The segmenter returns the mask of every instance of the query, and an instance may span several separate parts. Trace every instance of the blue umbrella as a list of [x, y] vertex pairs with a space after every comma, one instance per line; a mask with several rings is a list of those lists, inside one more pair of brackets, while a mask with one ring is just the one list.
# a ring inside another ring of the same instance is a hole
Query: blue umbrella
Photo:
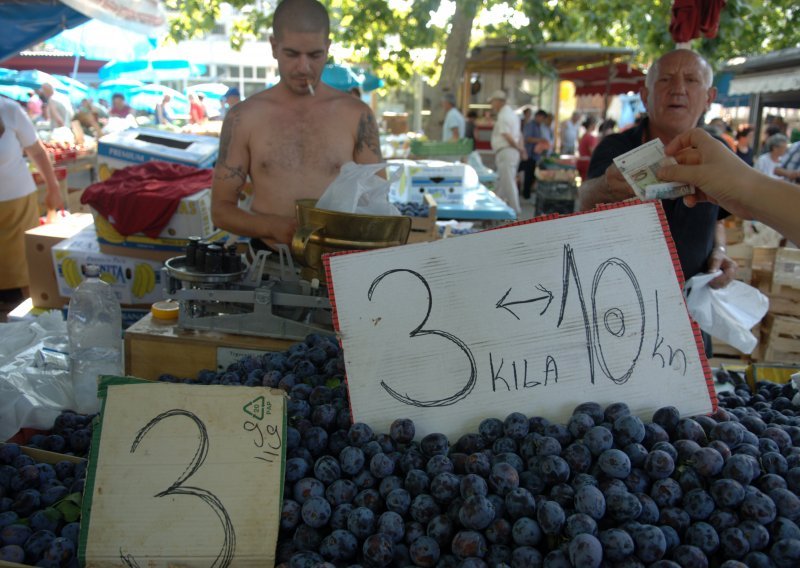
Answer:
[[160, 104], [165, 94], [169, 94], [171, 97], [170, 105], [173, 116], [187, 117], [189, 113], [189, 102], [187, 97], [181, 93], [168, 87], [161, 85], [150, 84], [139, 88], [131, 92], [128, 103], [132, 108], [148, 112], [154, 112], [157, 104]]
[[145, 57], [157, 47], [158, 39], [125, 29], [119, 26], [107, 24], [97, 19], [93, 19], [85, 23], [70, 29], [65, 30], [43, 43], [58, 50], [70, 52], [88, 59], [111, 60], [109, 59], [131, 60]]
[[100, 78], [105, 80], [110, 79], [123, 78], [136, 79], [146, 81], [155, 81], [185, 79], [202, 75], [206, 70], [205, 65], [198, 65], [182, 59], [141, 59], [130, 61], [110, 61], [98, 70], [98, 74]]
[[326, 64], [321, 75], [321, 81], [338, 90], [347, 91], [355, 87], [360, 87], [361, 83], [360, 77], [349, 66], [337, 64]]
[[367, 71], [363, 72], [364, 79], [361, 86], [362, 91], [369, 92], [376, 89], [384, 86], [384, 81], [378, 77]]
[[52, 75], [64, 85], [67, 90], [67, 94], [73, 104], [79, 104], [84, 98], [88, 98], [91, 90], [89, 86], [73, 78], [63, 75]]
[[4, 85], [0, 84], [0, 95], [19, 101], [27, 102], [31, 92], [31, 89], [16, 85]]
[[117, 79], [102, 82], [93, 91], [93, 97], [96, 101], [103, 100], [110, 102], [113, 95], [117, 93], [121, 94], [127, 98], [133, 91], [145, 86], [143, 82], [137, 80], [123, 79]]
[[326, 64], [322, 72], [321, 80], [330, 86], [343, 91], [348, 91], [356, 86], [363, 91], [368, 92], [377, 88], [383, 86], [383, 81], [371, 73], [346, 65], [340, 64]]
[[222, 99], [229, 89], [228, 85], [221, 83], [204, 83], [187, 87], [186, 92], [188, 93], [203, 94], [206, 98], [219, 100]]
[[54, 89], [67, 93], [68, 89], [54, 76], [38, 70], [24, 70], [11, 77], [14, 84], [32, 89], [39, 89], [44, 83], [48, 83], [52, 85]]

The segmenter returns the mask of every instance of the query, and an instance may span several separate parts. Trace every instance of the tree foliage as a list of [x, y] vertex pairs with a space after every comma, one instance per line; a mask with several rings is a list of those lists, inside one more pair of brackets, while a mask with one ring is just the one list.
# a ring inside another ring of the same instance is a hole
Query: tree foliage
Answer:
[[[417, 72], [438, 81], [439, 73], [446, 61], [446, 49], [452, 21], [464, 10], [476, 9], [475, 27], [480, 20], [481, 12], [504, 4], [526, 15], [530, 24], [517, 28], [507, 21], [478, 30], [473, 26], [472, 42], [477, 41], [479, 30], [486, 37], [503, 38], [524, 48], [550, 41], [594, 42], [604, 46], [629, 47], [637, 50], [636, 61], [646, 63], [675, 46], [668, 32], [672, 0], [651, 0], [643, 2], [627, 0], [458, 0], [453, 3], [441, 0], [323, 0], [331, 15], [333, 41], [352, 50], [351, 61], [372, 67], [389, 85], [404, 82]], [[715, 38], [694, 40], [693, 47], [702, 53], [718, 68], [730, 57], [761, 54], [778, 49], [800, 45], [800, 11], [795, 0], [728, 0], [720, 18], [719, 35]], [[171, 12], [170, 37], [177, 40], [201, 36], [211, 30], [220, 13], [220, 0], [167, 0], [166, 5]], [[233, 47], [240, 46], [246, 38], [263, 37], [271, 24], [271, 9], [264, 0], [227, 0], [244, 15], [236, 24], [231, 39]], [[444, 28], [434, 24], [434, 14], [447, 6], [455, 7], [456, 14]]]

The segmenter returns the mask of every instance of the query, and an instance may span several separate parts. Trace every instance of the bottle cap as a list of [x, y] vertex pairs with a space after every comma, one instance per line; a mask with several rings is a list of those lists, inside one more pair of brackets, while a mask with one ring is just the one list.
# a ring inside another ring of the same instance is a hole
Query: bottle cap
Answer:
[[162, 320], [174, 320], [178, 318], [179, 312], [179, 303], [171, 300], [161, 301], [153, 303], [151, 307], [151, 313], [153, 317]]

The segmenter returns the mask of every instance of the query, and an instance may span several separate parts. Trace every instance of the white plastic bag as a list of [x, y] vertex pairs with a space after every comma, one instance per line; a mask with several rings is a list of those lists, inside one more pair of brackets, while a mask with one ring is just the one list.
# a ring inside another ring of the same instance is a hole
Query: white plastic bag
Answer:
[[733, 281], [723, 288], [716, 289], [709, 287], [709, 282], [722, 273], [720, 272], [698, 274], [687, 281], [684, 289], [689, 313], [703, 331], [747, 354], [751, 353], [759, 341], [750, 331], [765, 315], [769, 306], [769, 299], [755, 288], [739, 281]]
[[353, 162], [348, 162], [342, 166], [339, 175], [329, 186], [317, 202], [316, 208], [351, 213], [386, 216], [395, 216], [401, 214], [389, 201], [389, 191], [394, 178], [400, 175], [400, 171], [396, 169], [388, 180], [380, 177], [375, 174], [388, 167], [386, 163], [369, 164], [357, 164]]
[[39, 356], [42, 349], [51, 346], [58, 348], [66, 336], [66, 325], [60, 312], [51, 312], [39, 316], [35, 322], [14, 322], [0, 325], [0, 440], [6, 440], [13, 436], [22, 428], [49, 429], [62, 410], [74, 408], [73, 392], [69, 369], [50, 365], [36, 365], [43, 359]]

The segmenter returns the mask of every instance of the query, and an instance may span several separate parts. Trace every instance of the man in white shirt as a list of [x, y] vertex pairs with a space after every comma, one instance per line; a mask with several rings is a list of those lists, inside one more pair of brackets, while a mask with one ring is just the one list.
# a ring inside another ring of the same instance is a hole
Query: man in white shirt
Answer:
[[527, 156], [522, 139], [519, 118], [506, 102], [507, 96], [503, 90], [497, 90], [489, 97], [489, 102], [496, 117], [491, 137], [491, 146], [495, 156], [495, 166], [497, 173], [497, 179], [495, 185], [495, 193], [519, 214], [521, 210], [516, 180], [518, 168], [521, 159], [526, 159]]
[[566, 155], [574, 155], [576, 151], [581, 115], [577, 112], [573, 112], [569, 120], [563, 122], [561, 126], [561, 154]]
[[456, 103], [454, 95], [450, 93], [445, 93], [442, 99], [444, 108], [446, 113], [443, 125], [442, 137], [442, 141], [456, 141], [465, 137], [465, 120], [463, 116], [455, 106]]
[[47, 104], [47, 117], [49, 118], [52, 129], [63, 127], [70, 128], [72, 120], [74, 116], [74, 110], [71, 103], [68, 98], [64, 95], [55, 91], [53, 87], [50, 83], [43, 83], [40, 92], [46, 100]]

